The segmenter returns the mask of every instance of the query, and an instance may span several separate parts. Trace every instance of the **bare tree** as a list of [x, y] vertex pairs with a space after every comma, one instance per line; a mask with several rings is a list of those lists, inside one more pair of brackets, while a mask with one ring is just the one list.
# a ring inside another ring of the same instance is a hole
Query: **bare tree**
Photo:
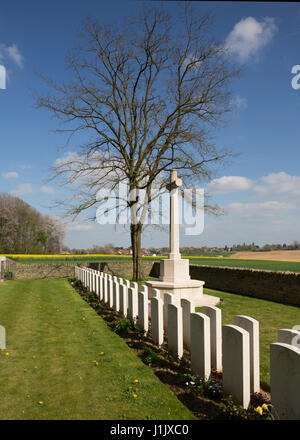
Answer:
[[57, 219], [49, 215], [45, 215], [43, 219], [44, 221], [44, 230], [46, 235], [45, 252], [51, 254], [62, 251], [62, 245], [63, 239], [65, 235], [65, 230], [61, 222]]
[[75, 184], [77, 193], [67, 212], [76, 215], [98, 204], [96, 193], [101, 188], [114, 189], [120, 182], [127, 183], [129, 191], [127, 203], [131, 210], [130, 228], [133, 258], [133, 279], [141, 279], [141, 237], [144, 221], [147, 214], [147, 204], [139, 202], [141, 190], [145, 191], [146, 200], [151, 204], [155, 183], [160, 188], [165, 188], [169, 170], [176, 167], [186, 185], [211, 178], [212, 165], [225, 159], [231, 154], [227, 151], [218, 149], [210, 139], [209, 128], [216, 125], [231, 108], [231, 93], [227, 86], [239, 72], [230, 64], [224, 48], [210, 37], [211, 18], [207, 15], [199, 17], [190, 7], [182, 7], [176, 21], [159, 7], [144, 11], [137, 19], [129, 22], [122, 28], [101, 25], [89, 19], [83, 23], [82, 45], [68, 58], [68, 65], [73, 75], [69, 83], [59, 84], [49, 79], [44, 78], [52, 90], [51, 94], [36, 97], [36, 106], [50, 111], [56, 117], [70, 125], [57, 131], [68, 131], [70, 142], [76, 133], [86, 132], [86, 142], [80, 145], [76, 152], [57, 162], [54, 168], [54, 176], [63, 178], [64, 184]]
[[0, 197], [0, 251], [7, 253], [22, 253], [26, 254], [33, 253], [43, 253], [48, 252], [53, 253], [59, 251], [64, 233], [62, 225], [57, 220], [50, 216], [44, 216], [25, 202], [18, 198], [1, 192]]

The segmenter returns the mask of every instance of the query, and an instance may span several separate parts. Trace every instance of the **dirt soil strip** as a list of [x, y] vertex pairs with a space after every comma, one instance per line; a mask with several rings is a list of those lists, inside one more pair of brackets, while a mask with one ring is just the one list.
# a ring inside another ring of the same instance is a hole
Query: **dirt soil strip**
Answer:
[[283, 251], [279, 250], [279, 251], [254, 252], [248, 251], [244, 251], [238, 252], [232, 255], [231, 258], [255, 259], [260, 260], [272, 260], [291, 261], [300, 262], [300, 250], [291, 250]]

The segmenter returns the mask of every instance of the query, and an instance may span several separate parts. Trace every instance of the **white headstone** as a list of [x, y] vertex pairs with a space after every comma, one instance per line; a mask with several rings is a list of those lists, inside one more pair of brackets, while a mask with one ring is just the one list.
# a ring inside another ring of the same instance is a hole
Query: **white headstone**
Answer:
[[135, 288], [133, 287], [129, 287], [128, 290], [128, 317], [134, 321], [135, 323], [137, 318], [138, 312], [138, 303], [137, 292]]
[[163, 342], [163, 304], [161, 299], [156, 297], [152, 297], [151, 300], [151, 328], [152, 338], [155, 344], [160, 346]]
[[142, 292], [146, 294], [148, 298], [149, 295], [148, 288], [148, 286], [146, 285], [141, 285], [140, 288], [140, 292]]
[[[164, 330], [167, 335], [168, 329], [168, 305], [173, 303], [173, 299], [171, 294], [167, 293], [165, 293], [164, 296], [163, 310], [163, 314]], [[155, 290], [157, 290], [156, 288]]]
[[210, 320], [208, 316], [201, 313], [192, 312], [190, 316], [190, 342], [191, 364], [191, 368], [193, 373], [198, 375], [208, 381], [211, 373], [211, 360], [210, 327]]
[[259, 341], [259, 322], [256, 320], [250, 317], [242, 315], [238, 315], [234, 317], [234, 324], [246, 330], [249, 334], [249, 339], [250, 361], [250, 392], [260, 392], [260, 364]]
[[151, 288], [151, 298], [153, 297], [160, 298], [160, 293], [159, 289]]
[[119, 310], [119, 289], [120, 283], [119, 285], [118, 278], [116, 282], [115, 280], [113, 283], [113, 309], [118, 312]]
[[185, 348], [190, 349], [190, 314], [194, 312], [195, 311], [195, 307], [192, 301], [188, 300], [189, 299], [182, 298], [181, 300], [182, 314], [183, 335], [183, 344]]
[[210, 332], [211, 354], [211, 368], [215, 369], [216, 371], [221, 372], [222, 370], [222, 314], [220, 309], [214, 306], [203, 306], [202, 309], [202, 313], [208, 316], [210, 320]]
[[174, 353], [179, 359], [183, 356], [183, 339], [182, 318], [182, 310], [181, 306], [176, 305], [172, 304], [168, 304], [168, 349]]
[[280, 420], [300, 420], [300, 348], [297, 348], [289, 344], [279, 343], [270, 344], [270, 349], [271, 399], [272, 404], [275, 409], [275, 416], [279, 417]]
[[137, 324], [141, 331], [145, 333], [149, 332], [148, 331], [148, 297], [147, 293], [143, 292], [138, 292], [138, 317]]
[[111, 309], [113, 306], [113, 280], [111, 276], [108, 280], [108, 292], [107, 290], [108, 296], [108, 304]]
[[106, 303], [108, 302], [107, 290], [107, 286], [108, 280], [107, 275], [108, 274], [104, 273], [103, 280], [103, 302]]
[[125, 279], [124, 278], [123, 282], [127, 287], [127, 288], [131, 287], [131, 284], [129, 280]]
[[127, 317], [128, 307], [128, 294], [127, 290], [128, 290], [127, 286], [124, 284], [120, 284], [119, 288], [120, 300], [120, 313], [125, 317]]
[[98, 286], [99, 296], [99, 300], [102, 301], [103, 299], [103, 276], [101, 272], [98, 278]]
[[279, 329], [278, 332], [278, 342], [292, 345], [298, 348], [300, 348], [300, 331], [293, 329]]
[[246, 409], [248, 408], [250, 401], [250, 363], [249, 334], [246, 330], [234, 325], [224, 325], [222, 333], [223, 370], [223, 390], [225, 395], [232, 395], [234, 401]]

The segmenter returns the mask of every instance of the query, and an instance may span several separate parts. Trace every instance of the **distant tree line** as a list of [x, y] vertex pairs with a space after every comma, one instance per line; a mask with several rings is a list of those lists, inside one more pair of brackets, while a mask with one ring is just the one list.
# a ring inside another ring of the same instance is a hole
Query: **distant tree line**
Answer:
[[63, 227], [57, 219], [49, 215], [43, 215], [19, 198], [10, 195], [3, 192], [0, 196], [0, 252], [8, 254], [54, 254], [60, 252], [65, 232]]
[[300, 242], [294, 239], [293, 243], [289, 244], [284, 243], [282, 244], [266, 244], [262, 246], [256, 245], [254, 243], [248, 244], [244, 243], [242, 244], [234, 245], [230, 248], [233, 252], [244, 251], [257, 251], [259, 252], [264, 251], [285, 250], [300, 250]]
[[[254, 251], [259, 252], [263, 251], [284, 250], [300, 250], [300, 242], [295, 240], [292, 244], [266, 244], [262, 246], [256, 245], [254, 243], [248, 244], [245, 243], [231, 246], [217, 247], [209, 247], [205, 246], [201, 247], [181, 247], [180, 249], [181, 255], [186, 256], [229, 256], [236, 252], [243, 251]], [[76, 255], [77, 254], [92, 254], [109, 255], [125, 254], [125, 252], [119, 252], [126, 250], [130, 251], [132, 247], [125, 248], [114, 245], [110, 243], [103, 245], [94, 245], [90, 248], [86, 249], [71, 248], [64, 246], [62, 249], [67, 253]], [[169, 254], [169, 247], [162, 247], [160, 248], [141, 249], [146, 256], [146, 250], [148, 255], [164, 256]], [[129, 256], [130, 252], [128, 252]]]
[[119, 247], [115, 247], [113, 244], [109, 243], [101, 246], [97, 245], [93, 245], [92, 247], [87, 249], [73, 248], [73, 249], [66, 246], [62, 246], [64, 247], [62, 248], [65, 253], [68, 253], [74, 255], [88, 255], [95, 254], [100, 255], [115, 254], [116, 250], [120, 249]]

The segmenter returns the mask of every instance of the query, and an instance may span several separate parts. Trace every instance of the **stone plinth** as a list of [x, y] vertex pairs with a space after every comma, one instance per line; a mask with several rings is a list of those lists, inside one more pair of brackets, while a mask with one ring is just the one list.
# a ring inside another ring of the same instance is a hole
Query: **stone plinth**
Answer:
[[150, 299], [153, 295], [152, 289], [158, 289], [160, 292], [160, 297], [164, 302], [164, 294], [168, 293], [172, 295], [174, 304], [180, 304], [181, 299], [187, 299], [193, 302], [196, 307], [200, 307], [205, 305], [209, 305], [214, 306], [220, 304], [220, 298], [214, 296], [208, 295], [203, 294], [203, 288], [204, 282], [199, 280], [185, 280], [187, 281], [177, 282], [149, 281], [146, 282], [146, 284], [149, 288], [149, 297]]
[[185, 282], [190, 280], [189, 271], [189, 259], [166, 259], [160, 261], [160, 281], [165, 282], [173, 282], [171, 283], [180, 282]]

